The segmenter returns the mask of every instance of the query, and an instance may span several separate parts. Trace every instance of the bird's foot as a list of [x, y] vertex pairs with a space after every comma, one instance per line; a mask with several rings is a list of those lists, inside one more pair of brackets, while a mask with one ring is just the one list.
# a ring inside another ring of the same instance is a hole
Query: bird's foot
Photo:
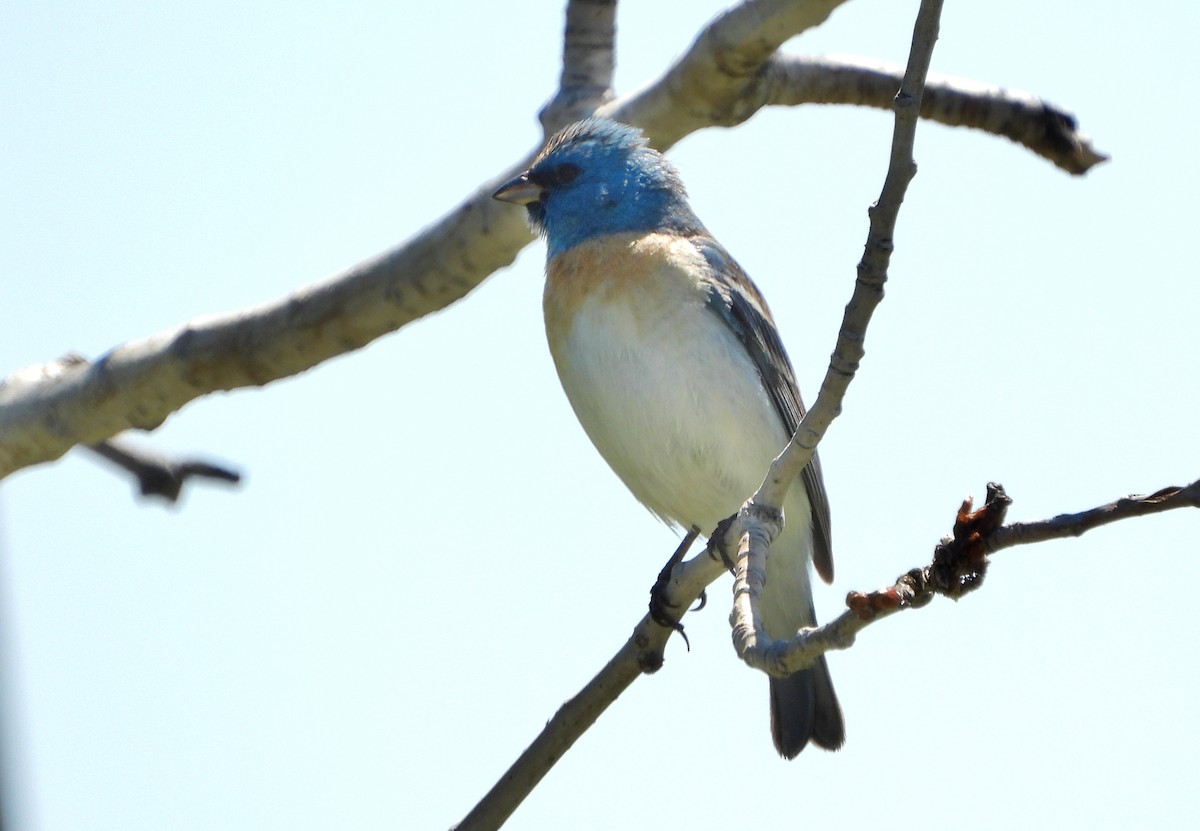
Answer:
[[[675, 551], [660, 572], [650, 591], [649, 615], [655, 623], [678, 632], [684, 640], [686, 646], [690, 652], [690, 644], [680, 619], [683, 615], [678, 615], [673, 611], [679, 607], [669, 601], [669, 585], [675, 566], [681, 563], [699, 534], [699, 529], [693, 526], [687, 533]], [[703, 608], [706, 602], [706, 594], [702, 591], [696, 610]]]
[[719, 522], [713, 532], [709, 536], [706, 550], [713, 559], [720, 559], [727, 570], [734, 573], [736, 566], [726, 550], [725, 538], [730, 527], [736, 518], [736, 514]]

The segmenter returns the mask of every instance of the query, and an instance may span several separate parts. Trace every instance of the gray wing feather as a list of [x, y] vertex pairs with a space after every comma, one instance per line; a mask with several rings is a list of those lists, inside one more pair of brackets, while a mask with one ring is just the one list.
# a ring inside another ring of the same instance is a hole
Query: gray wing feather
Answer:
[[[691, 240], [710, 265], [712, 286], [708, 303], [709, 310], [720, 316], [745, 346], [755, 365], [789, 436], [794, 434], [805, 412], [793, 369], [777, 331], [764, 298], [739, 264], [712, 237], [696, 236]], [[816, 453], [801, 475], [813, 513], [814, 568], [826, 582], [832, 582], [833, 576], [830, 513], [819, 457]]]

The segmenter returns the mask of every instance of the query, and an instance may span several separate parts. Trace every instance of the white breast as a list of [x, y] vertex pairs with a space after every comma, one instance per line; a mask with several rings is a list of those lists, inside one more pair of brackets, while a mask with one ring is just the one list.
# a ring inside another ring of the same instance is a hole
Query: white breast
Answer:
[[648, 299], [637, 309], [596, 294], [582, 301], [559, 343], [550, 343], [562, 385], [584, 429], [607, 462], [638, 499], [659, 516], [687, 527], [696, 524], [707, 534], [716, 522], [734, 512], [759, 485], [770, 461], [786, 443], [784, 431], [747, 352], [718, 317], [703, 306], [707, 298], [698, 292], [686, 303], [665, 304], [657, 314], [647, 314]]

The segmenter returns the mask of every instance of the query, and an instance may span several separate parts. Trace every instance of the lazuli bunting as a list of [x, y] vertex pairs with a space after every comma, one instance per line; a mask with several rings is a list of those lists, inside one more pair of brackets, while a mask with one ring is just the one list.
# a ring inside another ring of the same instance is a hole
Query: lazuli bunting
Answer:
[[[773, 458], [784, 448], [804, 412], [793, 371], [763, 297], [745, 273], [693, 213], [676, 170], [635, 128], [595, 117], [569, 126], [550, 140], [527, 172], [498, 189], [494, 198], [526, 206], [532, 226], [546, 238], [548, 249], [543, 305], [549, 347], [563, 387], [582, 426], [600, 453], [637, 499], [665, 522], [709, 532], [756, 490]], [[785, 529], [769, 549], [761, 606], [764, 628], [770, 637], [782, 640], [815, 623], [808, 563], [828, 582], [833, 578], [829, 508], [816, 455], [785, 502]], [[793, 758], [810, 742], [834, 750], [844, 742], [844, 723], [823, 656], [811, 667], [784, 679], [770, 678], [771, 729], [777, 751]]]

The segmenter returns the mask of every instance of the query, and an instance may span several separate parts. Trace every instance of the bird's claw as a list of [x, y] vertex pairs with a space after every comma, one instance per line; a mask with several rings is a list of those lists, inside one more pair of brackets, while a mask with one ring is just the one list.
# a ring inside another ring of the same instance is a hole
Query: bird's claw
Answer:
[[725, 539], [730, 526], [736, 518], [734, 514], [718, 523], [708, 540], [707, 549], [708, 555], [714, 559], [720, 559], [728, 571], [734, 572], [736, 568], [735, 564], [730, 558], [726, 550]]
[[[688, 532], [662, 569], [650, 591], [649, 615], [655, 623], [679, 633], [690, 652], [690, 643], [680, 619], [682, 615], [676, 615], [672, 610], [679, 607], [669, 601], [669, 585], [674, 569], [683, 559], [699, 534], [699, 529], [694, 527]], [[706, 594], [702, 590], [697, 610], [704, 607], [706, 600]]]

